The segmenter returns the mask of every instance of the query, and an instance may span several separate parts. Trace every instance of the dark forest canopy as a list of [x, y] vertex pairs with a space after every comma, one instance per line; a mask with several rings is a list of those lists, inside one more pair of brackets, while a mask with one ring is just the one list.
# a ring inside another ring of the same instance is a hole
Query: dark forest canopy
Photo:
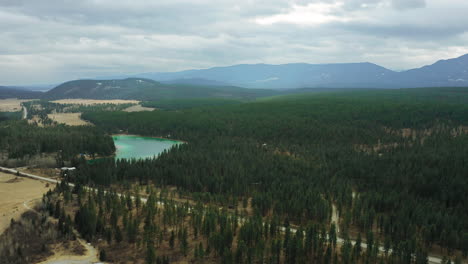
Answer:
[[[329, 225], [334, 205], [340, 213], [339, 227], [342, 235], [362, 233], [369, 239], [375, 234], [383, 245], [406, 258], [412, 254], [430, 252], [435, 245], [442, 246], [449, 255], [454, 250], [468, 251], [468, 177], [468, 94], [466, 89], [458, 88], [441, 89], [418, 89], [373, 91], [365, 90], [302, 94], [266, 98], [253, 102], [232, 104], [219, 99], [166, 101], [166, 109], [149, 112], [133, 112], [110, 111], [105, 107], [82, 107], [83, 117], [97, 126], [75, 127], [52, 124], [42, 127], [13, 120], [0, 122], [0, 146], [12, 158], [39, 153], [63, 151], [64, 158], [72, 159], [80, 153], [110, 155], [115, 149], [109, 133], [124, 133], [164, 137], [186, 141], [155, 159], [137, 160], [123, 160], [103, 159], [92, 164], [75, 159], [71, 162], [79, 168], [68, 180], [82, 184], [106, 187], [126, 187], [133, 183], [151, 183], [158, 187], [176, 186], [181, 194], [198, 201], [219, 204], [226, 208], [251, 199], [252, 213], [269, 221], [275, 217], [279, 222], [305, 226], [312, 224]], [[43, 101], [35, 114], [45, 116], [58, 105]], [[35, 111], [31, 105], [27, 105], [31, 113]]]
[[22, 114], [20, 113], [22, 112], [0, 112], [0, 122], [10, 120], [17, 120], [21, 119]]
[[[330, 202], [336, 203], [341, 211], [343, 229], [353, 226], [364, 232], [372, 227], [377, 228], [394, 248], [406, 243], [422, 242], [427, 248], [436, 243], [450, 249], [468, 249], [468, 200], [466, 194], [468, 190], [468, 105], [457, 103], [464, 98], [464, 90], [458, 88], [459, 97], [451, 97], [449, 90], [444, 100], [438, 99], [444, 91], [418, 89], [419, 94], [401, 91], [343, 93], [273, 98], [257, 102], [213, 107], [205, 107], [174, 111], [162, 111], [135, 113], [111, 112], [86, 113], [82, 116], [109, 132], [121, 131], [150, 136], [168, 135], [188, 142], [164, 154], [156, 160], [136, 161], [121, 161], [116, 164], [105, 164], [83, 167], [81, 180], [106, 185], [117, 182], [132, 180], [143, 182], [151, 181], [158, 185], [175, 185], [189, 192], [224, 196], [227, 201], [232, 197], [252, 196], [254, 209], [264, 215], [274, 214], [299, 223], [312, 220], [323, 221], [330, 218]], [[413, 96], [420, 100], [408, 100]], [[357, 198], [351, 198], [354, 191]]]
[[163, 110], [170, 110], [185, 109], [198, 107], [213, 106], [239, 104], [243, 101], [238, 100], [218, 98], [197, 98], [193, 99], [183, 99], [163, 100], [144, 102], [141, 104], [146, 107], [151, 107]]
[[57, 125], [42, 127], [28, 124], [27, 121], [5, 121], [0, 123], [0, 147], [1, 151], [7, 154], [9, 158], [16, 159], [43, 153], [60, 153], [60, 159], [70, 160], [79, 154], [100, 155], [105, 156], [114, 154], [115, 148], [111, 137], [103, 133], [103, 131], [96, 127], [84, 126], [73, 127], [64, 125]]

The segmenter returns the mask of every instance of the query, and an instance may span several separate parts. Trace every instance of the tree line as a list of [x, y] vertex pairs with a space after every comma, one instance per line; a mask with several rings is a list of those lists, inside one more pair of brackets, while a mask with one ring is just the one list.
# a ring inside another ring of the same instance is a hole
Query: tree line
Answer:
[[104, 133], [101, 129], [95, 127], [85, 126], [81, 126], [73, 127], [64, 125], [60, 125], [43, 127], [28, 124], [25, 120], [22, 121], [5, 121], [0, 123], [0, 149], [9, 156], [8, 158], [16, 159], [43, 153], [56, 153], [59, 161], [70, 160], [81, 154], [107, 156], [114, 154], [115, 148], [112, 138]]

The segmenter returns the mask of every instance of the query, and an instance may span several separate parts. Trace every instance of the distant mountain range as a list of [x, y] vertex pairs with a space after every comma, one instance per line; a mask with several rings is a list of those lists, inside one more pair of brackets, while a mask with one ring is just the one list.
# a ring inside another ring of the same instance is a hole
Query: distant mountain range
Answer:
[[14, 87], [0, 86], [0, 99], [14, 98], [31, 99], [38, 98], [42, 96], [43, 94], [42, 92], [26, 90], [22, 88], [18, 87]]
[[276, 65], [258, 64], [251, 65], [245, 64], [226, 67], [217, 67], [208, 69], [161, 73], [146, 73], [129, 76], [115, 76], [111, 79], [93, 80], [78, 80], [66, 82], [44, 93], [33, 91], [27, 91], [28, 87], [0, 87], [0, 98], [41, 98], [50, 99], [73, 98], [116, 99], [126, 99], [149, 100], [196, 98], [223, 98], [246, 99], [290, 93], [294, 93], [332, 88], [346, 89], [351, 88], [404, 88], [427, 87], [468, 87], [468, 54], [457, 58], [439, 61], [424, 67], [400, 72], [396, 72], [374, 64], [368, 63], [324, 64], [307, 64], [303, 63]]
[[297, 88], [408, 88], [423, 87], [468, 86], [468, 54], [457, 58], [439, 61], [425, 67], [399, 72], [393, 71], [372, 63], [315, 64], [298, 63], [277, 65], [259, 64], [246, 64], [197, 70], [189, 70], [177, 72], [146, 73], [122, 76], [113, 76], [113, 78], [120, 79], [132, 77], [151, 79], [161, 82], [175, 84], [209, 85], [220, 86], [218, 85], [252, 88], [286, 89]]

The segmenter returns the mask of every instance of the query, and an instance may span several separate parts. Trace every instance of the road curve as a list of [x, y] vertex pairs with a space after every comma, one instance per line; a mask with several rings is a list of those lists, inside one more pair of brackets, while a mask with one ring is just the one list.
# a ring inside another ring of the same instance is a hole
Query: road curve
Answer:
[[[40, 176], [22, 172], [16, 171], [18, 170], [2, 167], [0, 167], [0, 171], [1, 171], [14, 174], [21, 176], [30, 178], [38, 180], [45, 181], [52, 183], [60, 183], [60, 181]], [[441, 258], [437, 256], [429, 256], [428, 259], [428, 264], [439, 264], [443, 263]], [[338, 236], [337, 241], [337, 242], [341, 244], [344, 243], [344, 239], [339, 237]], [[367, 244], [363, 242], [361, 244], [362, 248], [366, 249], [367, 248]], [[380, 252], [385, 252], [385, 251], [384, 247], [380, 246], [379, 249]], [[96, 191], [96, 189], [90, 187], [86, 187], [86, 189]], [[287, 229], [284, 227], [279, 228], [284, 232]], [[148, 199], [142, 198], [141, 199], [142, 202], [146, 202], [147, 200]], [[297, 230], [293, 228], [291, 228], [291, 232], [296, 232]], [[351, 240], [351, 242], [354, 246], [355, 242], [355, 241]], [[69, 183], [68, 184], [73, 187], [74, 185], [75, 184]], [[158, 204], [162, 204], [162, 202], [158, 202]], [[120, 196], [122, 194], [116, 194]], [[244, 219], [240, 219], [241, 222]], [[133, 199], [136, 197], [132, 197]], [[391, 254], [391, 249], [390, 252]], [[462, 262], [465, 263], [467, 262]]]

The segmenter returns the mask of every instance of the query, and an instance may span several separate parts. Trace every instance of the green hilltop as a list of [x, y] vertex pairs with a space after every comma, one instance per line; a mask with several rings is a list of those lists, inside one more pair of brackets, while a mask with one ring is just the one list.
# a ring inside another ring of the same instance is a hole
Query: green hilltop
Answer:
[[78, 80], [66, 82], [43, 94], [45, 99], [79, 98], [92, 99], [132, 99], [149, 101], [153, 101], [169, 99], [204, 98], [219, 98], [242, 99], [253, 99], [259, 97], [274, 95], [276, 92], [272, 90], [260, 89], [249, 89], [231, 86], [208, 86], [210, 87], [184, 84], [163, 84], [159, 82], [147, 79], [139, 78], [130, 78], [121, 80]]

